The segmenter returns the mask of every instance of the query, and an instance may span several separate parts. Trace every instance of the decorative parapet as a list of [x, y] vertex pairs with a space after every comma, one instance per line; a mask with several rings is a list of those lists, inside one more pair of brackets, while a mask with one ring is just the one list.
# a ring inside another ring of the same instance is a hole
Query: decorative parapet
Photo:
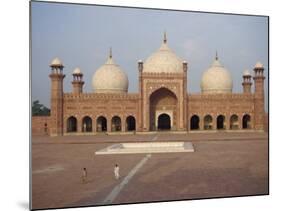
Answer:
[[153, 77], [157, 78], [162, 77], [171, 77], [182, 78], [185, 73], [183, 72], [175, 72], [177, 73], [171, 72], [166, 72], [168, 73], [164, 72], [166, 73], [162, 72], [163, 73], [159, 72], [142, 72], [142, 77], [151, 77], [149, 78]]
[[102, 99], [106, 99], [111, 100], [109, 99], [122, 100], [138, 100], [140, 97], [141, 96], [137, 93], [116, 93], [82, 93], [78, 94], [72, 93], [64, 93], [64, 99], [74, 99], [85, 100], [94, 99], [98, 100]]
[[225, 94], [205, 94], [200, 93], [196, 94], [187, 94], [188, 100], [192, 101], [203, 100], [253, 100], [254, 98], [254, 94], [250, 93], [246, 94], [237, 93]]

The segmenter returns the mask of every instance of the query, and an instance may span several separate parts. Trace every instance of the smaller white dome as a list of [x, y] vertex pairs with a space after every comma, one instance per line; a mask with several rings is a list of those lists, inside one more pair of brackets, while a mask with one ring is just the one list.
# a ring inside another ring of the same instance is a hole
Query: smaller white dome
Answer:
[[73, 74], [82, 74], [81, 69], [80, 71], [80, 67], [79, 69], [78, 67], [74, 69]]
[[95, 93], [127, 93], [128, 89], [128, 78], [125, 72], [113, 61], [111, 52], [110, 50], [110, 55], [105, 64], [101, 66], [101, 67], [97, 69], [92, 78], [92, 87]]
[[257, 62], [255, 66], [255, 68], [263, 68], [263, 64], [261, 62]]
[[58, 57], [57, 57], [53, 59], [50, 65], [51, 66], [63, 66], [63, 65], [61, 61]]
[[251, 76], [251, 74], [249, 70], [247, 69], [243, 72], [243, 76]]
[[228, 70], [224, 68], [222, 64], [219, 61], [217, 55], [216, 58], [213, 62], [211, 66], [204, 72], [201, 81], [201, 89], [202, 93], [212, 94], [223, 93], [232, 93], [232, 89], [233, 85], [231, 76]]

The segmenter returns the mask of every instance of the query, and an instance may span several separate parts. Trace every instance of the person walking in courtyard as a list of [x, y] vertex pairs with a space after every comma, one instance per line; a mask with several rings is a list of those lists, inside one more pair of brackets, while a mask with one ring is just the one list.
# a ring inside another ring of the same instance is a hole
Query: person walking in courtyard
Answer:
[[82, 173], [82, 183], [86, 183], [87, 179], [87, 169], [85, 168], [83, 168]]
[[114, 174], [117, 181], [119, 178], [119, 166], [116, 164], [114, 168]]

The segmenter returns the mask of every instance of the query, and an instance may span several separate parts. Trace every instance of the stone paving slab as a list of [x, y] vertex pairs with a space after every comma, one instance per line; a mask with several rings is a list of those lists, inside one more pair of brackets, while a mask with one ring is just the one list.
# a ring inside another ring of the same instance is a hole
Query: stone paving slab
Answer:
[[140, 142], [135, 142], [133, 143], [124, 143], [114, 144], [102, 149], [95, 152], [96, 155], [109, 154], [107, 155], [114, 154], [136, 154], [143, 153], [141, 154], [154, 153], [159, 153], [190, 152], [194, 152], [194, 150], [193, 146], [191, 142], [152, 142], [146, 143], [148, 142], [144, 142], [138, 143]]

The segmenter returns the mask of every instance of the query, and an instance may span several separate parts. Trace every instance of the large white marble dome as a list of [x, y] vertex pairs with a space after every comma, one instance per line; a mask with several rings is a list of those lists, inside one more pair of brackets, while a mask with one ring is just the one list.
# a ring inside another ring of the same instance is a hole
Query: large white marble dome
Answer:
[[211, 66], [204, 72], [201, 81], [201, 92], [204, 93], [210, 94], [225, 93], [232, 93], [233, 84], [231, 75], [230, 74], [228, 70], [224, 68], [222, 64], [219, 61], [218, 57], [216, 55], [216, 58], [213, 62]]
[[160, 48], [147, 59], [144, 63], [143, 68], [143, 72], [160, 73], [172, 73], [183, 72], [183, 60], [182, 60], [168, 47], [167, 43], [166, 34], [164, 34], [164, 40]]
[[92, 87], [95, 93], [126, 93], [128, 90], [128, 78], [126, 74], [118, 65], [114, 63], [111, 52], [110, 51], [110, 55], [105, 64], [101, 66], [101, 67], [97, 69], [92, 78]]

